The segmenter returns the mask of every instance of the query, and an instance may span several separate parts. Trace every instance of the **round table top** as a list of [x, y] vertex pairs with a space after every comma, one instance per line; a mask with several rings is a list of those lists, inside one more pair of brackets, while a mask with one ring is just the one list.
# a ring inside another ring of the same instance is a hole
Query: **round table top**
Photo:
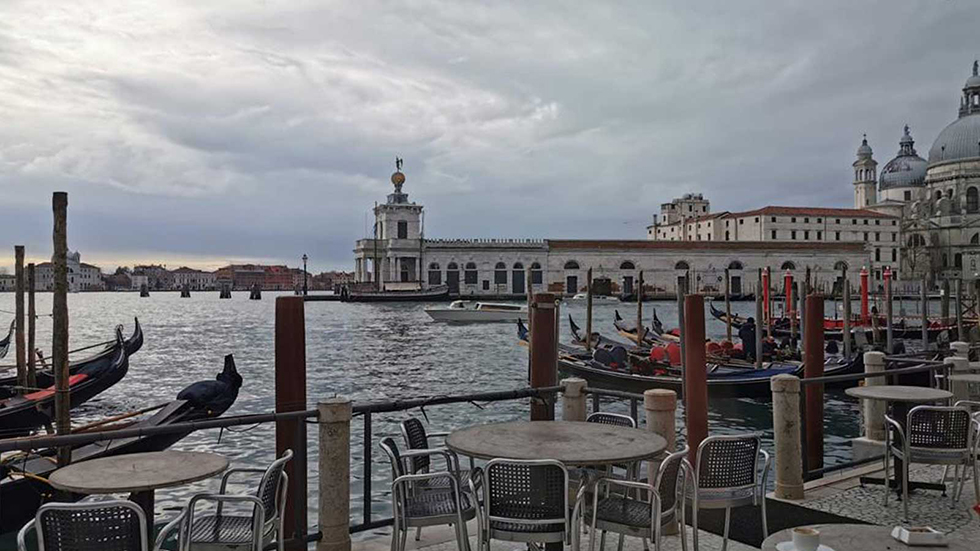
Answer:
[[980, 373], [965, 373], [961, 374], [953, 374], [948, 377], [948, 380], [956, 382], [976, 383], [980, 383]]
[[84, 461], [56, 470], [49, 478], [51, 485], [59, 489], [87, 495], [145, 491], [182, 485], [207, 478], [225, 471], [229, 464], [228, 459], [220, 455], [205, 452], [161, 451], [114, 456]]
[[875, 385], [849, 388], [845, 390], [846, 394], [853, 397], [894, 402], [925, 403], [939, 401], [953, 397], [953, 393], [943, 390], [926, 387], [895, 385]]
[[[895, 551], [912, 550], [917, 550], [927, 551], [931, 550], [964, 551], [974, 548], [954, 536], [948, 538], [948, 546], [943, 547], [929, 546], [920, 546], [910, 547], [891, 537], [893, 527], [873, 525], [843, 524], [810, 525], [820, 532], [820, 543], [836, 551], [866, 550], [891, 550]], [[786, 529], [770, 535], [762, 544], [762, 551], [777, 551], [777, 544], [792, 541], [792, 529]]]
[[654, 457], [666, 448], [666, 440], [655, 433], [639, 429], [594, 423], [558, 421], [524, 421], [479, 425], [452, 432], [446, 440], [447, 447], [459, 454], [481, 459], [505, 458], [510, 459], [554, 459], [569, 465], [586, 466], [633, 462]]

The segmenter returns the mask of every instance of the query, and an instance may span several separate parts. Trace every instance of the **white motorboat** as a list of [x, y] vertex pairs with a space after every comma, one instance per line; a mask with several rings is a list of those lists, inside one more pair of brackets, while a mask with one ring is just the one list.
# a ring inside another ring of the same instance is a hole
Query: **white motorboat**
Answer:
[[[594, 294], [592, 297], [593, 301], [619, 301], [618, 297], [615, 297], [607, 295], [598, 295]], [[587, 293], [578, 293], [571, 297], [571, 300], [587, 300]]]
[[469, 304], [465, 301], [458, 300], [453, 302], [447, 307], [425, 307], [425, 312], [436, 321], [451, 322], [507, 322], [514, 323], [520, 320], [527, 321], [527, 309], [525, 305], [518, 304], [474, 302]]

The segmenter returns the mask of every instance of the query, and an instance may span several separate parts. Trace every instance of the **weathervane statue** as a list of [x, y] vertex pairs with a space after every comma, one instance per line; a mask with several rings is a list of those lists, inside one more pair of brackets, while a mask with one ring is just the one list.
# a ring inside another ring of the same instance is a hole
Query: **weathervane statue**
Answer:
[[396, 156], [396, 168], [399, 172], [400, 171], [402, 167], [403, 161], [402, 159]]

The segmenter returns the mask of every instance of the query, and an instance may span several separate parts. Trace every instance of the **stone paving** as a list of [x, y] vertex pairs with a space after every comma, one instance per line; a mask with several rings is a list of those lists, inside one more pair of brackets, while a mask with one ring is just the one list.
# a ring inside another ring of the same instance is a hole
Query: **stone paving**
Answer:
[[[833, 480], [827, 484], [807, 489], [807, 497], [802, 501], [791, 501], [798, 505], [879, 525], [892, 526], [903, 524], [903, 503], [892, 493], [887, 507], [883, 505], [884, 489], [879, 485], [861, 485], [857, 475]], [[961, 496], [955, 507], [951, 506], [952, 481], [947, 481], [948, 491], [945, 497], [937, 490], [918, 490], [910, 495], [909, 508], [909, 524], [920, 526], [925, 525], [969, 541], [980, 541], [980, 517], [972, 508], [977, 502], [972, 479], [968, 479]], [[942, 479], [943, 468], [939, 466], [913, 465], [910, 475], [913, 481], [938, 482]], [[866, 469], [852, 473], [880, 477], [881, 471], [879, 466], [877, 469]]]
[[[447, 527], [433, 527], [423, 529], [422, 541], [414, 542], [414, 529], [407, 541], [406, 550], [443, 551], [458, 551], [453, 531]], [[353, 543], [352, 551], [390, 551], [391, 533], [389, 528], [387, 531], [376, 531], [374, 537]], [[716, 551], [722, 549], [722, 537], [703, 531], [699, 532], [699, 551]], [[521, 543], [501, 541], [492, 541], [491, 551], [526, 551], [526, 547]], [[678, 551], [682, 549], [679, 536], [663, 536], [661, 548], [665, 551]], [[637, 538], [625, 537], [624, 551], [644, 551], [641, 540]], [[727, 550], [734, 551], [756, 551], [758, 549], [730, 539]], [[472, 551], [477, 551], [475, 532], [476, 526], [471, 521], [468, 525], [470, 546]], [[605, 549], [611, 551], [616, 550], [617, 536], [610, 534], [607, 538]], [[589, 535], [583, 535], [581, 542], [581, 551], [589, 551]], [[691, 542], [691, 530], [687, 529], [688, 549], [693, 550]], [[566, 551], [576, 551], [569, 546], [566, 546]], [[595, 551], [599, 551], [598, 540]], [[651, 543], [650, 550], [654, 549]]]

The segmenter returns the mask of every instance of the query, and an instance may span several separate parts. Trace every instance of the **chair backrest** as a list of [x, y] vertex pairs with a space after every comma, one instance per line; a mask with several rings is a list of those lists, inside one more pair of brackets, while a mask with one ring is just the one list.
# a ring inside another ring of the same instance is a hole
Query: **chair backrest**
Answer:
[[756, 434], [747, 435], [711, 436], [703, 440], [699, 446], [696, 460], [697, 484], [699, 488], [741, 488], [755, 485], [758, 474], [758, 461], [761, 444], [760, 436]]
[[561, 462], [554, 460], [516, 460], [494, 459], [487, 463], [484, 471], [485, 495], [485, 503], [487, 514], [492, 520], [501, 519], [520, 524], [540, 524], [540, 521], [551, 521], [550, 523], [567, 523], [568, 503], [568, 471]]
[[661, 513], [665, 514], [671, 511], [677, 503], [677, 482], [678, 478], [682, 473], [682, 466], [690, 448], [686, 447], [668, 455], [661, 463], [654, 481], [653, 485], [657, 490], [660, 496], [661, 502]]
[[265, 515], [266, 522], [278, 517], [277, 498], [280, 488], [285, 478], [284, 468], [286, 464], [293, 457], [293, 453], [291, 449], [286, 449], [281, 457], [274, 461], [264, 473], [259, 485], [256, 495], [262, 503]]
[[906, 434], [909, 447], [918, 448], [956, 450], [965, 450], [972, 444], [971, 417], [969, 409], [965, 407], [925, 406], [916, 406], [909, 411], [907, 423]]
[[392, 474], [392, 481], [405, 474], [399, 449], [397, 444], [393, 438], [389, 437], [385, 437], [380, 441], [379, 446], [384, 450], [390, 461]]
[[594, 412], [587, 417], [586, 422], [634, 428], [636, 428], [636, 421], [631, 417], [626, 415], [604, 412]]
[[[416, 450], [429, 448], [426, 431], [423, 424], [417, 418], [410, 418], [403, 421], [401, 425], [402, 432], [408, 449]], [[412, 473], [427, 472], [430, 466], [430, 458], [427, 456], [418, 457], [412, 458]]]
[[148, 547], [145, 516], [139, 506], [130, 501], [114, 500], [98, 502], [78, 503], [51, 503], [43, 505], [38, 509], [35, 522], [39, 551], [147, 551]]

